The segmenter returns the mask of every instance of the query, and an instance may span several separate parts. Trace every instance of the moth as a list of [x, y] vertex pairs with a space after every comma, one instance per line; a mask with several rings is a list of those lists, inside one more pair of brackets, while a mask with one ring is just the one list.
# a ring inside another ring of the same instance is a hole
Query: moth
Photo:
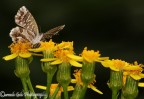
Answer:
[[18, 11], [16, 15], [15, 16], [15, 23], [19, 26], [17, 26], [10, 31], [10, 34], [9, 34], [12, 39], [13, 43], [14, 42], [20, 41], [25, 42], [27, 41], [31, 43], [33, 48], [41, 46], [40, 45], [40, 41], [46, 41], [51, 38], [53, 37], [51, 36], [58, 34], [58, 32], [62, 30], [65, 26], [66, 25], [61, 25], [56, 27], [52, 29], [51, 29], [45, 33], [39, 33], [38, 27], [36, 22], [34, 18], [27, 8], [24, 6], [22, 6]]

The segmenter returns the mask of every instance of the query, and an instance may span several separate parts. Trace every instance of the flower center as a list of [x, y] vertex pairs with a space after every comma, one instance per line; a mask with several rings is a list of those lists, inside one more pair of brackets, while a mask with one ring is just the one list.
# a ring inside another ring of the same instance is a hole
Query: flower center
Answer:
[[25, 53], [30, 52], [27, 50], [31, 48], [31, 44], [28, 42], [23, 43], [25, 42], [15, 42], [17, 43], [12, 43], [9, 47], [11, 51], [11, 53]]
[[73, 51], [71, 50], [62, 50], [60, 49], [56, 51], [54, 55], [55, 56], [64, 62], [68, 62], [70, 59], [70, 58], [66, 56], [69, 54], [73, 54]]
[[[96, 52], [93, 50], [87, 50], [87, 48], [84, 48], [84, 49], [82, 53], [82, 58], [83, 56], [85, 60], [89, 61], [93, 62], [91, 61], [94, 61], [100, 57], [99, 51], [96, 51]], [[87, 59], [88, 59], [89, 60], [87, 60]]]
[[40, 42], [41, 45], [39, 46], [42, 48], [44, 48], [44, 50], [48, 50], [53, 51], [55, 48], [55, 43], [51, 40], [48, 42]]
[[118, 60], [112, 60], [114, 64], [115, 67], [121, 70], [125, 67], [123, 66], [127, 66], [126, 65], [125, 61], [123, 61], [116, 59]]

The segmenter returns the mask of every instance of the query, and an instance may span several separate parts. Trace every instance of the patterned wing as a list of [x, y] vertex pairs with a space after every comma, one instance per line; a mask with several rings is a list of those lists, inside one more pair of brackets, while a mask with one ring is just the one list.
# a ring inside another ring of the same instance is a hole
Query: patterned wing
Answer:
[[25, 35], [21, 34], [25, 31], [23, 28], [19, 27], [17, 27], [13, 28], [10, 32], [10, 34], [9, 34], [12, 39], [13, 42], [22, 41], [23, 42], [27, 41], [27, 37], [26, 39]]
[[22, 6], [18, 11], [16, 15], [15, 16], [15, 20], [16, 24], [20, 26], [29, 31], [31, 31], [32, 34], [31, 35], [35, 36], [39, 35], [39, 32], [37, 24], [33, 16], [32, 15], [25, 6]]
[[23, 42], [28, 41], [32, 43], [33, 43], [33, 40], [34, 36], [30, 34], [32, 34], [31, 31], [29, 31], [21, 27], [17, 27], [13, 28], [10, 32], [10, 34], [9, 34], [12, 39], [13, 42], [22, 41]]
[[62, 30], [65, 26], [66, 25], [60, 25], [62, 26], [58, 26], [52, 29], [51, 29], [45, 33], [44, 33], [42, 38], [41, 41], [45, 41], [51, 38], [53, 37], [51, 36], [58, 34], [58, 32]]

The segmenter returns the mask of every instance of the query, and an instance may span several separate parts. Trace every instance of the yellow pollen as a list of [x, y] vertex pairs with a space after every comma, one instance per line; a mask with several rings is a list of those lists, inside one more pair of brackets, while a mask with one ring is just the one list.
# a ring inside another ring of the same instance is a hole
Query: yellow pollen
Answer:
[[62, 50], [60, 49], [56, 51], [54, 55], [58, 58], [64, 62], [68, 62], [70, 58], [66, 56], [69, 54], [73, 54], [73, 51], [71, 50]]
[[78, 84], [83, 85], [83, 83], [81, 79], [81, 68], [79, 71], [78, 69], [74, 71], [74, 74], [73, 74]]
[[46, 50], [54, 50], [55, 48], [55, 43], [51, 40], [48, 42], [40, 42], [40, 47], [45, 49]]
[[87, 50], [87, 48], [84, 48], [83, 52], [82, 53], [82, 57], [86, 58], [92, 61], [93, 61], [100, 57], [99, 51], [96, 51], [96, 52], [93, 50]]
[[31, 48], [31, 44], [28, 42], [23, 43], [25, 42], [18, 42], [16, 43], [12, 43], [9, 47], [11, 51], [11, 53], [28, 53], [29, 51], [27, 50]]
[[[56, 88], [57, 88], [58, 84], [51, 84], [50, 89], [50, 95], [54, 95], [52, 94], [54, 93]], [[63, 91], [62, 87], [60, 87], [59, 92], [58, 90], [57, 96], [60, 96], [62, 91]]]
[[58, 50], [61, 49], [73, 50], [73, 42], [64, 42], [63, 40], [63, 42], [57, 45], [57, 48]]
[[116, 59], [118, 60], [112, 60], [114, 64], [115, 67], [121, 70], [125, 67], [123, 66], [126, 66], [125, 61], [123, 61]]

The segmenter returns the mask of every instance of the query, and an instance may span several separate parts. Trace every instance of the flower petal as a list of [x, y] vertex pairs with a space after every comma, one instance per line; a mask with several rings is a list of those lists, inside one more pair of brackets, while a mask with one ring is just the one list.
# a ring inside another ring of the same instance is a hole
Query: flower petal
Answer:
[[141, 70], [142, 68], [138, 66], [127, 66], [123, 69], [126, 70]]
[[48, 62], [56, 60], [58, 58], [44, 58], [39, 61], [45, 62]]
[[84, 59], [82, 57], [74, 55], [75, 54], [68, 54], [67, 57], [68, 57], [75, 60], [82, 61]]
[[102, 61], [101, 64], [105, 67], [109, 67], [113, 65], [112, 61], [108, 60], [104, 61]]
[[19, 55], [17, 54], [10, 54], [12, 55], [8, 55], [2, 58], [7, 61], [10, 60], [11, 60], [17, 57]]
[[78, 81], [75, 79], [71, 79], [71, 83], [76, 83]]
[[82, 67], [82, 64], [81, 64], [74, 60], [69, 60], [69, 63], [73, 66], [78, 67]]
[[89, 87], [87, 88], [90, 88], [96, 92], [100, 94], [104, 94], [94, 86], [91, 84], [87, 86]]
[[142, 73], [138, 74], [142, 77], [140, 78], [144, 78], [144, 74]]
[[144, 83], [140, 82], [138, 84], [139, 87], [144, 87]]
[[46, 86], [38, 85], [36, 85], [36, 89], [37, 88], [41, 89], [46, 90]]
[[51, 61], [51, 65], [54, 65], [61, 64], [63, 61], [59, 59], [56, 60], [52, 62]]
[[73, 86], [68, 86], [67, 91], [71, 91], [75, 89], [74, 88]]
[[113, 65], [109, 67], [111, 68], [110, 69], [114, 71], [120, 71], [120, 69], [116, 68], [117, 67]]
[[40, 52], [44, 50], [44, 48], [36, 48], [34, 49], [29, 49], [29, 51], [36, 52]]
[[140, 80], [141, 78], [141, 76], [136, 74], [134, 75], [135, 74], [130, 74], [131, 77], [136, 80]]
[[94, 61], [92, 60], [87, 57], [83, 56], [83, 57], [86, 61], [90, 63]]
[[101, 61], [108, 60], [110, 58], [108, 57], [100, 57], [95, 60], [96, 61], [100, 62]]
[[30, 53], [19, 53], [19, 56], [23, 58], [27, 58], [31, 57], [32, 54]]

